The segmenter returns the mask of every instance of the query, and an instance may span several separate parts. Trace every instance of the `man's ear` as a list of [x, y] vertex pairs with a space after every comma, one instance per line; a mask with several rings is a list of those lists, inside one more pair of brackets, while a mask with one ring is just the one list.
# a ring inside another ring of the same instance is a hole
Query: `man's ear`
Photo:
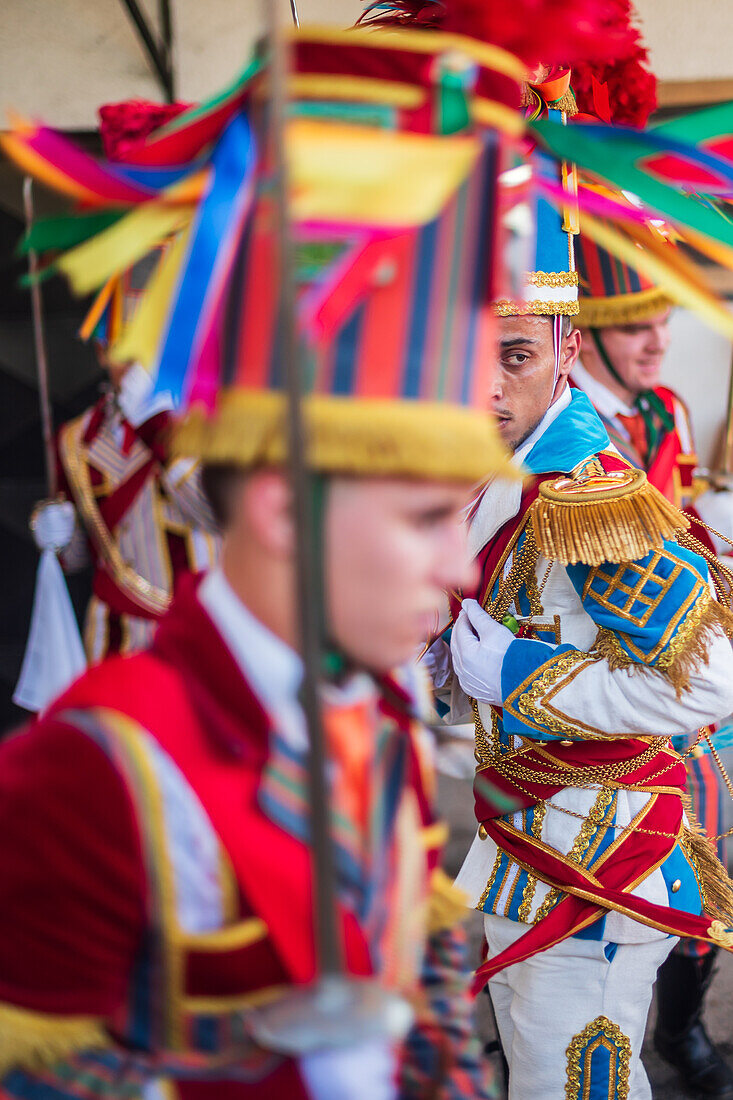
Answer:
[[265, 552], [278, 558], [291, 558], [294, 552], [294, 531], [291, 490], [285, 472], [278, 470], [264, 470], [253, 473], [248, 479], [244, 491], [243, 509], [249, 534]]
[[562, 345], [562, 352], [559, 367], [559, 373], [561, 377], [566, 377], [570, 374], [578, 359], [582, 342], [581, 333], [576, 327], [564, 339]]

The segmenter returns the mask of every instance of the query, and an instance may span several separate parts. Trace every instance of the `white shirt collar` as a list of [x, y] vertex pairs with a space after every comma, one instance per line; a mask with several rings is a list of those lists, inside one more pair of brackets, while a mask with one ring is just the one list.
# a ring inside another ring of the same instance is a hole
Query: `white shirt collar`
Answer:
[[634, 410], [623, 402], [602, 383], [589, 373], [579, 360], [572, 371], [573, 382], [584, 391], [599, 414], [608, 420], [612, 420], [619, 415], [628, 416], [634, 414]]
[[[273, 719], [283, 718], [284, 710], [298, 704], [297, 697], [302, 677], [302, 662], [300, 656], [289, 646], [275, 635], [252, 614], [233, 590], [220, 567], [216, 567], [209, 572], [198, 587], [198, 598], [218, 630], [248, 683]], [[282, 732], [286, 733], [287, 722], [277, 722]]]

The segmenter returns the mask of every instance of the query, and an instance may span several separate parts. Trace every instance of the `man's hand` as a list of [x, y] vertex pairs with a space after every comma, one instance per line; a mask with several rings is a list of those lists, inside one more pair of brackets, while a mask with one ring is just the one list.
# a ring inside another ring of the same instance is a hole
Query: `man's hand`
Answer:
[[454, 671], [465, 694], [481, 703], [498, 704], [502, 703], [501, 680], [501, 669], [505, 654], [514, 637], [511, 631], [491, 618], [474, 599], [465, 599], [459, 616], [453, 628], [451, 643], [451, 653]]
[[437, 639], [427, 650], [420, 660], [420, 664], [426, 669], [436, 690], [442, 689], [449, 680], [452, 671], [450, 647], [442, 637]]

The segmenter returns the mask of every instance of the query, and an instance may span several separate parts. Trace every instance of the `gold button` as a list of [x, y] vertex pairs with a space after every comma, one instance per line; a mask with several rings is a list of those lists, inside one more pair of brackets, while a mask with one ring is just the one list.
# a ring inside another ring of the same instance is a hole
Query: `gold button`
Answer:
[[565, 740], [561, 740], [560, 744], [563, 746], [571, 746], [573, 745], [573, 741], [568, 739], [563, 739]]
[[547, 745], [546, 741], [539, 740], [534, 743], [539, 747], [543, 747]]
[[478, 750], [474, 750], [474, 757], [477, 762], [480, 763], [482, 762], [482, 758], [481, 754]]
[[478, 828], [478, 835], [481, 840], [484, 840], [488, 838], [488, 834], [486, 829], [484, 825], [480, 824]]
[[671, 888], [671, 892], [675, 893], [679, 891], [682, 885], [681, 879], [677, 879], [672, 883]]

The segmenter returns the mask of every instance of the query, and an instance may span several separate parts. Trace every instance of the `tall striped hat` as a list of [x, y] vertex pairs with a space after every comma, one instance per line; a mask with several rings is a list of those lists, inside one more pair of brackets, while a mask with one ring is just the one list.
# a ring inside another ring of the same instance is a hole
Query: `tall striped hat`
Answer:
[[[304, 365], [304, 408], [310, 465], [323, 471], [477, 480], [504, 466], [505, 459], [486, 408], [493, 362], [496, 237], [496, 184], [503, 132], [518, 132], [521, 65], [502, 50], [453, 35], [423, 31], [302, 31], [293, 36], [290, 109], [286, 135], [298, 299], [297, 310]], [[176, 438], [180, 452], [214, 462], [252, 465], [281, 463], [287, 452], [285, 373], [279, 329], [275, 222], [270, 170], [266, 159], [258, 155], [251, 172], [251, 200], [234, 248], [215, 323], [194, 357], [189, 357], [191, 327], [174, 316], [160, 358], [159, 387], [175, 390], [177, 382], [188, 411]], [[219, 157], [237, 160], [253, 137], [261, 149], [265, 69], [252, 81], [244, 111], [222, 134]], [[181, 358], [190, 360], [181, 385]]]
[[584, 236], [580, 240], [576, 249], [579, 279], [579, 325], [588, 328], [600, 328], [646, 321], [668, 309], [673, 303], [672, 299], [662, 290], [627, 264], [612, 255], [599, 245]]
[[[540, 182], [544, 180], [555, 189], [560, 185], [568, 198], [561, 209], [550, 203], [536, 187], [530, 197], [534, 207], [535, 240], [532, 261], [527, 271], [523, 273], [518, 293], [500, 298], [495, 305], [498, 316], [535, 315], [575, 315], [578, 311], [578, 277], [575, 268], [574, 243], [578, 231], [577, 180], [574, 166], [564, 164], [560, 167], [541, 151], [535, 150], [531, 158], [532, 170]], [[570, 70], [563, 70], [538, 83], [526, 84], [522, 100], [531, 119], [540, 115], [562, 122], [577, 111], [570, 86]]]

